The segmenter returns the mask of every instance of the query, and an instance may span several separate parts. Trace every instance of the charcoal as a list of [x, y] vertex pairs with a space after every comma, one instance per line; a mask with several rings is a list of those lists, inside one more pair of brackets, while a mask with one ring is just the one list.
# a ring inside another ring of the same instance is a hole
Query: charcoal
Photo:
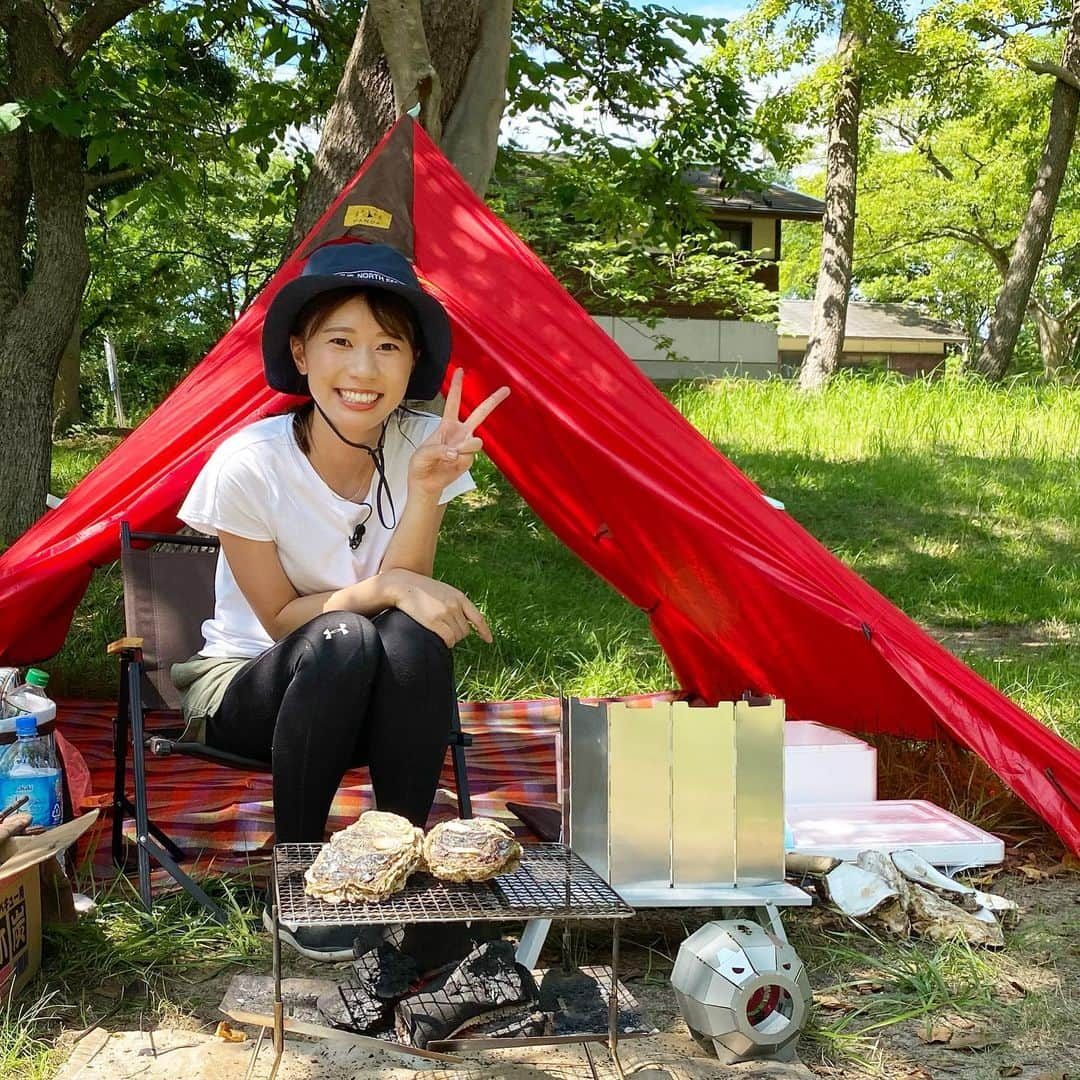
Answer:
[[539, 1008], [555, 1014], [555, 1034], [562, 1034], [581, 1031], [605, 1031], [608, 1025], [609, 1009], [596, 979], [577, 969], [568, 971], [552, 968], [546, 972], [539, 987]]
[[519, 1007], [537, 1000], [537, 989], [530, 973], [514, 960], [514, 947], [509, 941], [487, 942], [473, 950], [447, 977], [441, 988], [421, 993], [405, 999], [395, 1007], [395, 1024], [398, 1036], [409, 1045], [424, 1048], [432, 1041], [450, 1037], [469, 1021], [482, 1017], [520, 1011]]
[[429, 979], [437, 973], [445, 974], [445, 969], [454, 967], [471, 951], [483, 942], [498, 937], [497, 933], [486, 923], [476, 923], [471, 926], [464, 922], [453, 922], [396, 924], [372, 924], [359, 927], [354, 944], [354, 956], [358, 958], [381, 944], [392, 946], [414, 961], [420, 979]]
[[362, 1034], [389, 1026], [390, 1010], [386, 1004], [378, 1000], [360, 986], [347, 985], [337, 987], [319, 997], [317, 1005], [322, 1018], [332, 1026]]
[[519, 1013], [490, 1020], [485, 1020], [459, 1031], [457, 1037], [464, 1038], [481, 1038], [498, 1039], [539, 1037], [552, 1034], [554, 1027], [554, 1018], [552, 1014], [533, 1009], [526, 1005]]
[[380, 1000], [392, 1002], [405, 997], [419, 977], [419, 971], [414, 960], [391, 945], [383, 942], [354, 961], [355, 983]]

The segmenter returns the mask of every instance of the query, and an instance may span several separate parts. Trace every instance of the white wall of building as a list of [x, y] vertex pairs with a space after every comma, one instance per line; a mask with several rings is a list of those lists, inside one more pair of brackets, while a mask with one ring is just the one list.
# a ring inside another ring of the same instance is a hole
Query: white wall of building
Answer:
[[[594, 316], [595, 320], [649, 378], [658, 381], [685, 379], [707, 379], [733, 375], [762, 378], [779, 373], [776, 327], [759, 323], [731, 320], [683, 319], [660, 319], [653, 328], [640, 321], [611, 316]], [[671, 339], [667, 348], [658, 339]], [[677, 354], [682, 359], [673, 359], [671, 353]]]

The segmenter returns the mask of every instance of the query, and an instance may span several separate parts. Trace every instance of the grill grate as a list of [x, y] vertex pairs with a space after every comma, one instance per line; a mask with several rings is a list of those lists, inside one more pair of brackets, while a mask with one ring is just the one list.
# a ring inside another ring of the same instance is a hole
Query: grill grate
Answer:
[[434, 922], [528, 918], [624, 918], [633, 915], [633, 909], [578, 856], [561, 843], [525, 845], [519, 870], [484, 883], [444, 883], [425, 873], [413, 873], [404, 890], [381, 902], [347, 902], [333, 904], [304, 892], [304, 874], [322, 849], [322, 844], [282, 844], [274, 847], [274, 863], [279, 920], [290, 925], [356, 925], [393, 922]]

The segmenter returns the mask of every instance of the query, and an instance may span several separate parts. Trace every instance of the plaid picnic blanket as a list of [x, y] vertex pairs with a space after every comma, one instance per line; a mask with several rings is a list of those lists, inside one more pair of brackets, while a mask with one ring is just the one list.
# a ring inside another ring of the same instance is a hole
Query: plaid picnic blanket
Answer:
[[[224, 768], [181, 755], [159, 758], [146, 755], [149, 817], [191, 857], [183, 865], [191, 872], [238, 870], [266, 857], [274, 843], [271, 775]], [[474, 813], [502, 819], [519, 833], [528, 836], [528, 830], [505, 808], [508, 801], [557, 804], [556, 741], [561, 716], [559, 698], [513, 701], [460, 703], [462, 728], [473, 736], [473, 745], [465, 751]], [[82, 806], [111, 808], [114, 762], [112, 745], [115, 702], [63, 701], [58, 702], [58, 727], [87, 762], [92, 792]], [[331, 832], [344, 827], [374, 805], [366, 769], [347, 772], [332, 805], [328, 826]], [[97, 825], [80, 842], [79, 859], [88, 861], [96, 878], [108, 878], [117, 874], [111, 859], [109, 835], [112, 814], [103, 812]], [[452, 767], [448, 754], [428, 824], [458, 815]], [[604, 699], [630, 701], [671, 700], [680, 695], [675, 690], [660, 693]], [[125, 835], [133, 839], [133, 821], [125, 824]], [[127, 791], [133, 794], [129, 755]]]

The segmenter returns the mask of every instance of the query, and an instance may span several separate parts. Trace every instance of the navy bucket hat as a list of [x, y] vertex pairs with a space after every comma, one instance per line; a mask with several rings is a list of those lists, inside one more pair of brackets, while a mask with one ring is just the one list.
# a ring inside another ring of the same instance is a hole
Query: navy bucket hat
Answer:
[[380, 290], [398, 295], [411, 307], [420, 335], [415, 366], [404, 397], [428, 401], [439, 393], [450, 355], [451, 335], [449, 319], [441, 304], [422, 290], [410, 263], [398, 250], [385, 244], [351, 242], [325, 246], [312, 253], [299, 276], [284, 286], [274, 297], [263, 324], [262, 349], [266, 382], [275, 390], [295, 395], [309, 395], [307, 378], [296, 369], [288, 339], [299, 313], [307, 302], [320, 294], [350, 286]]

